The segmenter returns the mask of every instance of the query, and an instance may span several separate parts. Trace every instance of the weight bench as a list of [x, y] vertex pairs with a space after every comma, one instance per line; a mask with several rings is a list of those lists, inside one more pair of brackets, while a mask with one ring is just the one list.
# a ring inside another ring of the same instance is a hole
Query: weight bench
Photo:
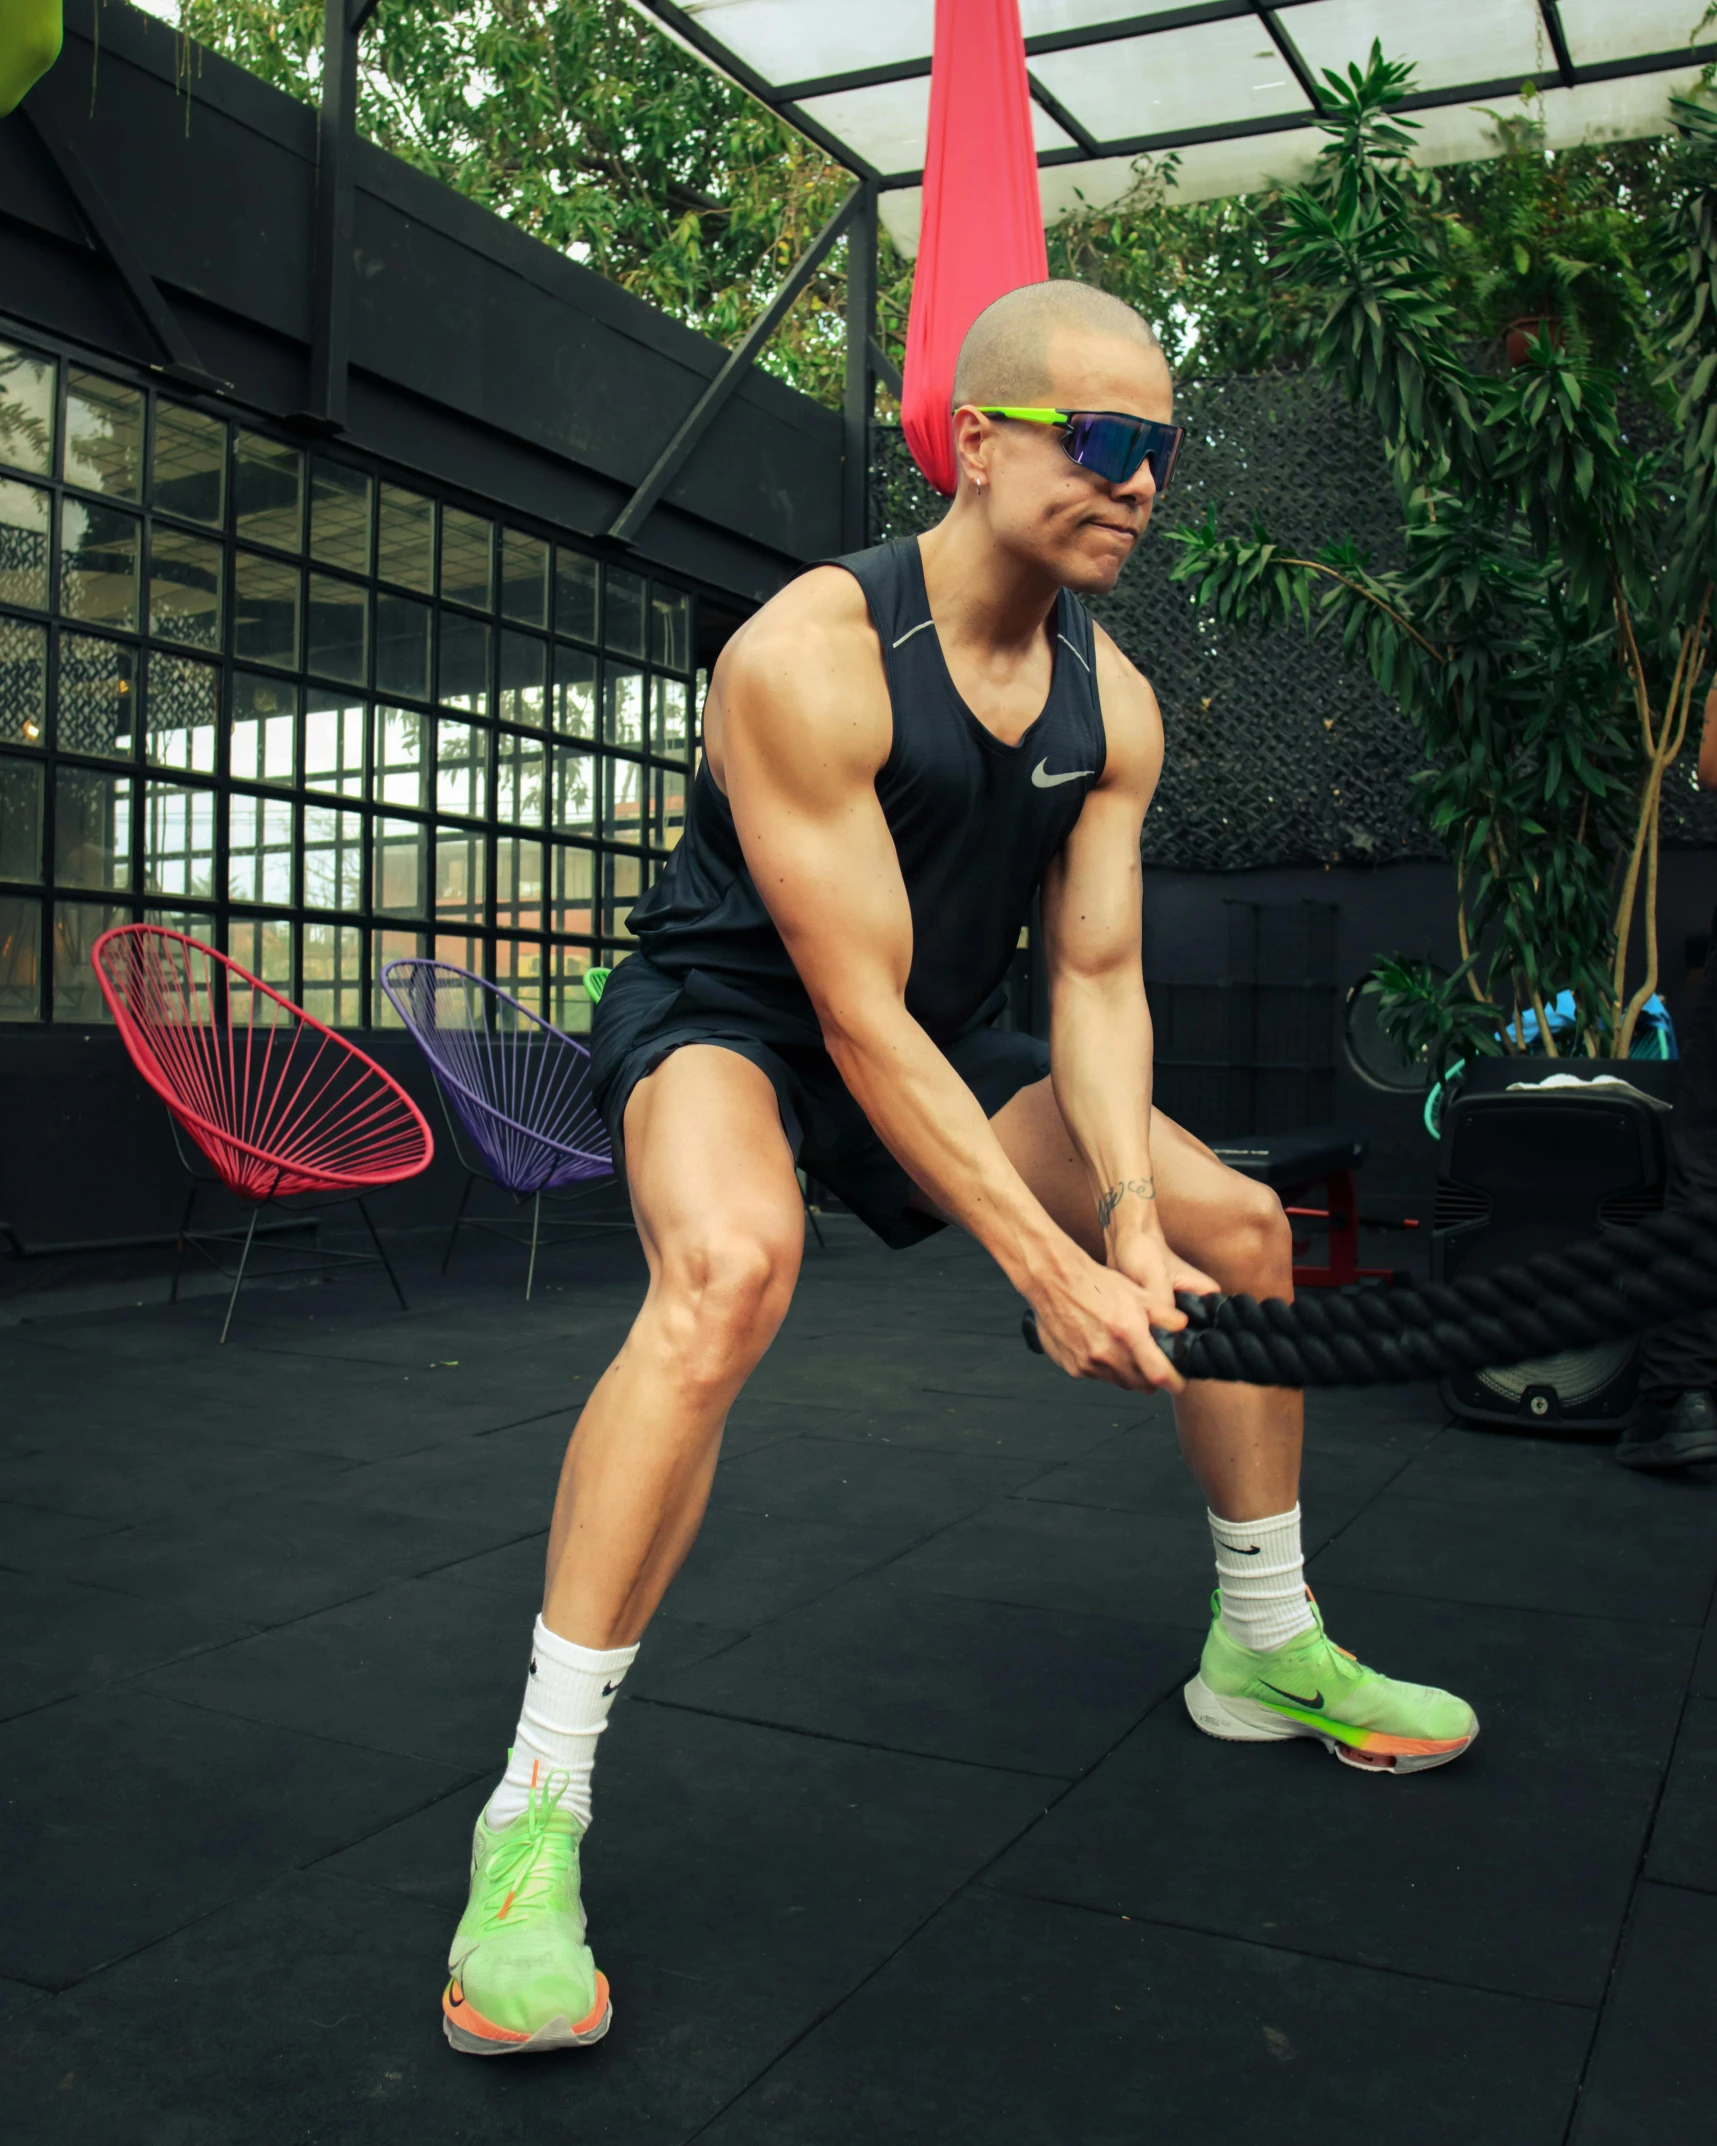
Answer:
[[[1369, 1280], [1395, 1280], [1394, 1269], [1362, 1267], [1358, 1264], [1358, 1214], [1355, 1172], [1367, 1153], [1368, 1137], [1350, 1128], [1323, 1126], [1211, 1144], [1215, 1153], [1228, 1166], [1277, 1192], [1291, 1221], [1322, 1223], [1328, 1232], [1325, 1264], [1293, 1266], [1295, 1288], [1337, 1288]], [[1322, 1185], [1325, 1203], [1321, 1208], [1289, 1203]], [[1417, 1228], [1414, 1221], [1391, 1225]]]

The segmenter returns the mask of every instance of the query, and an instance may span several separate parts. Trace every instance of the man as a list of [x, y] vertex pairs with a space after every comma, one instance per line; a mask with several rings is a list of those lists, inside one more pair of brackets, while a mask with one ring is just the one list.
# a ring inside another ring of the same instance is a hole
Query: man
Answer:
[[[1640, 1384], [1646, 1407], [1620, 1438], [1614, 1457], [1623, 1465], [1643, 1471], [1671, 1471], [1717, 1458], [1717, 1309], [1698, 1312], [1647, 1333], [1641, 1349]], [[1672, 1210], [1717, 1208], [1717, 947], [1717, 918], [1714, 914], [1702, 978], [1690, 1019], [1684, 1027], [1670, 1139], [1670, 1160], [1666, 1204]], [[1697, 767], [1698, 785], [1708, 791], [1717, 790], [1717, 689], [1707, 696]]]
[[[1388, 1682], [1329, 1644], [1303, 1584], [1297, 1494], [1302, 1408], [1295, 1392], [1180, 1382], [1150, 1331], [1178, 1327], [1177, 1287], [1291, 1294], [1291, 1235], [1279, 1204], [1151, 1107], [1151, 1028], [1142, 984], [1140, 831], [1164, 752], [1153, 691], [1074, 599], [1110, 589], [1142, 535], [1175, 450], [1169, 373], [1151, 332], [1126, 305], [1077, 283], [1049, 282], [1009, 294], [980, 315], [963, 345], [954, 389], [958, 495], [934, 532], [799, 577], [736, 635], [715, 669], [687, 832], [666, 875], [632, 915], [641, 950], [608, 983], [593, 1036], [597, 1098], [623, 1147], [650, 1283], [637, 1323], [584, 1410], [562, 1473], [523, 1714], [506, 1775], [474, 1831], [471, 1902], [454, 1938], [443, 2017], [455, 2048], [484, 2053], [594, 2041], [609, 2026], [608, 1990], [586, 1947], [577, 1887], [595, 1744], [639, 1638], [699, 1529], [727, 1411], [781, 1323], [796, 1279], [804, 1231], [795, 1157], [893, 1246], [954, 1221], [973, 1233], [1034, 1309], [1045, 1350], [1070, 1375], [1174, 1392], [1180, 1444], [1210, 1507], [1221, 1603], [1186, 1701], [1199, 1728], [1236, 1741], [1315, 1735], [1348, 1762], [1407, 1770], [1456, 1758], [1478, 1731], [1471, 1709], [1449, 1694]], [[1050, 981], [1051, 1045], [987, 1027], [1030, 900], [1039, 891]]]

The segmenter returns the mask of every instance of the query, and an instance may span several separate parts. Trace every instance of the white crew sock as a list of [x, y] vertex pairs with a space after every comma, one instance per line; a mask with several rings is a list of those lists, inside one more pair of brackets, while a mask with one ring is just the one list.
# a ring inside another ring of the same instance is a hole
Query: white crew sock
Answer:
[[505, 1773], [484, 1812], [490, 1826], [505, 1825], [527, 1809], [534, 1770], [539, 1788], [551, 1773], [565, 1773], [570, 1779], [562, 1801], [586, 1829], [591, 1822], [591, 1787], [597, 1740], [606, 1727], [613, 1696], [638, 1652], [637, 1645], [604, 1651], [586, 1649], [551, 1632], [539, 1615], [534, 1626], [531, 1662], [520, 1719]]
[[1304, 1582], [1300, 1506], [1284, 1514], [1237, 1523], [1208, 1512], [1221, 1597], [1221, 1623], [1236, 1644], [1256, 1652], [1274, 1651], [1314, 1624]]

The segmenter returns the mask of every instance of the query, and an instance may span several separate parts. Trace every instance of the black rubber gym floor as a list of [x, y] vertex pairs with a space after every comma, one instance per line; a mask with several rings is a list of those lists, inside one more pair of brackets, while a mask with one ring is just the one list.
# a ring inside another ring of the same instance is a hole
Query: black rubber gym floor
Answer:
[[631, 2146], [911, 2146], [1364, 2145], [1673, 2146], [1706, 2138], [1717, 2097], [1717, 1641], [1717, 1477], [1638, 1480], [1596, 1448], [1448, 1429], [1428, 1389], [1312, 1397], [1305, 1503], [1312, 1576], [1336, 1638], [1393, 1673], [1450, 1684], [1476, 1703], [1485, 1733], [1464, 1762], [1403, 1782], [1356, 1775], [1313, 1746], [1225, 1747], [1198, 1735], [1179, 1700], [1204, 1624], [1211, 1572], [1200, 1501], [1178, 1465], [1166, 1405], [1068, 1383], [1018, 1345], [1016, 1301], [979, 1253], [949, 1236], [896, 1256], [836, 1219], [778, 1343], [733, 1416], [707, 1527], [642, 1654], [603, 1750], [585, 1890], [616, 2026], [593, 2052], [497, 2064], [453, 2056], [437, 2008], [472, 1820], [501, 1762], [518, 1702], [556, 1467], [579, 1401], [627, 1327], [642, 1267], [629, 1239], [552, 1253], [532, 1307], [510, 1249], [471, 1242], [447, 1284], [407, 1251], [408, 1317], [373, 1277], [251, 1294], [223, 1351], [217, 1299], [97, 1311], [50, 1291], [1, 1333], [0, 2096], [18, 2146], [194, 2146], [573, 2139]]

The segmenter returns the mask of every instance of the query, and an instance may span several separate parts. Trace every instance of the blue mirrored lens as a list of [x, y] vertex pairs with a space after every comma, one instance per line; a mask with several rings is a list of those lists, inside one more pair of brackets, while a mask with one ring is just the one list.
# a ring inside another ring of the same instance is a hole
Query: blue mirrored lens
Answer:
[[1166, 492], [1182, 436], [1182, 427], [1103, 414], [1075, 414], [1067, 427], [1067, 448], [1071, 458], [1106, 481], [1117, 484], [1129, 481], [1147, 460], [1150, 464], [1157, 494]]

